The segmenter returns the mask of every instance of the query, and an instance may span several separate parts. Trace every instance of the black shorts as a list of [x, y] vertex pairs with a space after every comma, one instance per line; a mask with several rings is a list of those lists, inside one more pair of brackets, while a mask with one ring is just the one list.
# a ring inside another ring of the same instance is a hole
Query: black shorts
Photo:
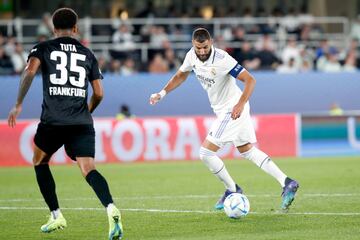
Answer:
[[35, 145], [49, 155], [54, 154], [60, 147], [65, 146], [65, 150], [67, 154], [72, 160], [76, 160], [76, 157], [90, 157], [94, 158], [95, 154], [95, 131], [93, 125], [64, 125], [60, 126], [56, 125], [48, 125], [41, 123], [39, 123], [34, 139]]

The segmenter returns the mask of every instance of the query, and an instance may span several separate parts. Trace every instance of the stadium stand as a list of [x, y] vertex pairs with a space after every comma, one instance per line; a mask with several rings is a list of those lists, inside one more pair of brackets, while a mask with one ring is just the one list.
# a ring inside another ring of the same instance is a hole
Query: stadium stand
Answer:
[[[178, 10], [173, 4], [167, 8], [155, 9], [151, 3], [131, 12], [121, 7], [109, 18], [82, 17], [79, 22], [82, 43], [92, 49], [99, 59], [101, 71], [124, 75], [147, 71], [159, 73], [173, 71], [178, 67], [186, 52], [191, 46], [191, 32], [195, 27], [204, 26], [208, 28], [214, 37], [215, 46], [225, 49], [249, 70], [273, 70], [282, 73], [292, 73], [316, 70], [325, 72], [356, 71], [360, 66], [359, 47], [358, 40], [360, 36], [359, 20], [352, 21], [346, 17], [316, 17], [308, 13], [301, 7], [299, 11], [294, 8], [282, 9], [275, 6], [268, 15], [261, 6], [255, 11], [248, 7], [244, 7], [241, 14], [233, 10], [201, 5], [191, 10]], [[16, 18], [7, 20], [0, 20], [0, 74], [8, 74], [19, 73], [24, 66], [24, 60], [28, 50], [36, 43], [52, 37], [52, 28], [51, 17], [50, 13], [44, 13], [41, 19]]]

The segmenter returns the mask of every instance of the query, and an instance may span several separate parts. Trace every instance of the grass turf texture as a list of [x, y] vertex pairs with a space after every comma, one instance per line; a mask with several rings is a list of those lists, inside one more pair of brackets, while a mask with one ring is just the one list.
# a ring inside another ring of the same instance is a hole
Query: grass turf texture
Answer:
[[[98, 169], [107, 179], [116, 203], [122, 210], [125, 235], [124, 239], [279, 239], [360, 239], [360, 190], [359, 179], [360, 157], [333, 157], [331, 158], [301, 158], [279, 159], [275, 161], [288, 175], [297, 179], [300, 183], [300, 189], [291, 209], [288, 214], [279, 214], [281, 188], [278, 183], [251, 163], [245, 160], [226, 161], [227, 168], [237, 182], [244, 190], [250, 201], [252, 211], [246, 218], [238, 220], [229, 219], [222, 211], [218, 212], [213, 210], [213, 205], [224, 191], [223, 186], [206, 168], [200, 161], [189, 161], [162, 163], [103, 165], [98, 164]], [[89, 186], [82, 177], [77, 166], [53, 166], [52, 171], [56, 182], [60, 206], [68, 224], [67, 229], [48, 234], [40, 233], [39, 227], [47, 221], [48, 211], [37, 187], [34, 172], [31, 167], [13, 168], [0, 168], [0, 239], [55, 239], [59, 240], [82, 239], [106, 239], [108, 224], [105, 212]]]

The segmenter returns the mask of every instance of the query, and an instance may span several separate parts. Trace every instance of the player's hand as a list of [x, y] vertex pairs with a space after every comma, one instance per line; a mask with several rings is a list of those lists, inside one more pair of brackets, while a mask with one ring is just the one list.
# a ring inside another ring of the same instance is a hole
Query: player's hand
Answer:
[[244, 105], [242, 104], [238, 104], [240, 103], [236, 104], [233, 108], [231, 115], [231, 118], [234, 120], [240, 117], [242, 112], [244, 108]]
[[159, 93], [155, 93], [151, 95], [149, 101], [151, 105], [155, 105], [157, 103], [161, 100], [161, 95]]
[[15, 105], [17, 106], [13, 107], [9, 113], [8, 120], [8, 126], [12, 127], [13, 128], [14, 128], [16, 124], [16, 120], [17, 116], [21, 113], [22, 109], [22, 106], [20, 105]]

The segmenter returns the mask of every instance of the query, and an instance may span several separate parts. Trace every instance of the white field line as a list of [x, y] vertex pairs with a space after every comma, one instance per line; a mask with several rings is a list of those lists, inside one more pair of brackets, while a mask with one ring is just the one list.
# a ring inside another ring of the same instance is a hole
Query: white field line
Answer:
[[[250, 212], [250, 214], [263, 215], [311, 215], [342, 216], [360, 216], [360, 212], [332, 212], [334, 213], [326, 212], [289, 212], [285, 213], [277, 212]], [[161, 209], [144, 209], [130, 208], [125, 209], [119, 209], [122, 211], [142, 212], [163, 213], [181, 213], [204, 214], [222, 214], [222, 211], [213, 211], [191, 210], [183, 210]], [[1, 206], [0, 210], [11, 210], [15, 211], [20, 210], [49, 210], [45, 207], [13, 207]], [[77, 211], [101, 211], [105, 212], [105, 208], [62, 208], [62, 210]]]
[[[143, 200], [172, 199], [197, 199], [216, 198], [222, 195], [162, 195], [160, 196], [144, 196], [114, 197], [115, 200]], [[300, 197], [312, 198], [321, 197], [356, 197], [360, 196], [360, 193], [305, 193], [297, 196]], [[26, 198], [27, 199], [20, 198], [16, 199], [0, 199], [0, 203], [3, 202], [25, 202], [44, 201], [40, 198], [36, 199], [32, 199]], [[61, 201], [83, 201], [98, 200], [94, 197], [87, 197], [81, 198], [83, 197], [75, 198], [60, 198]], [[246, 194], [250, 198], [259, 198], [274, 197], [278, 197], [281, 195], [279, 194]]]

